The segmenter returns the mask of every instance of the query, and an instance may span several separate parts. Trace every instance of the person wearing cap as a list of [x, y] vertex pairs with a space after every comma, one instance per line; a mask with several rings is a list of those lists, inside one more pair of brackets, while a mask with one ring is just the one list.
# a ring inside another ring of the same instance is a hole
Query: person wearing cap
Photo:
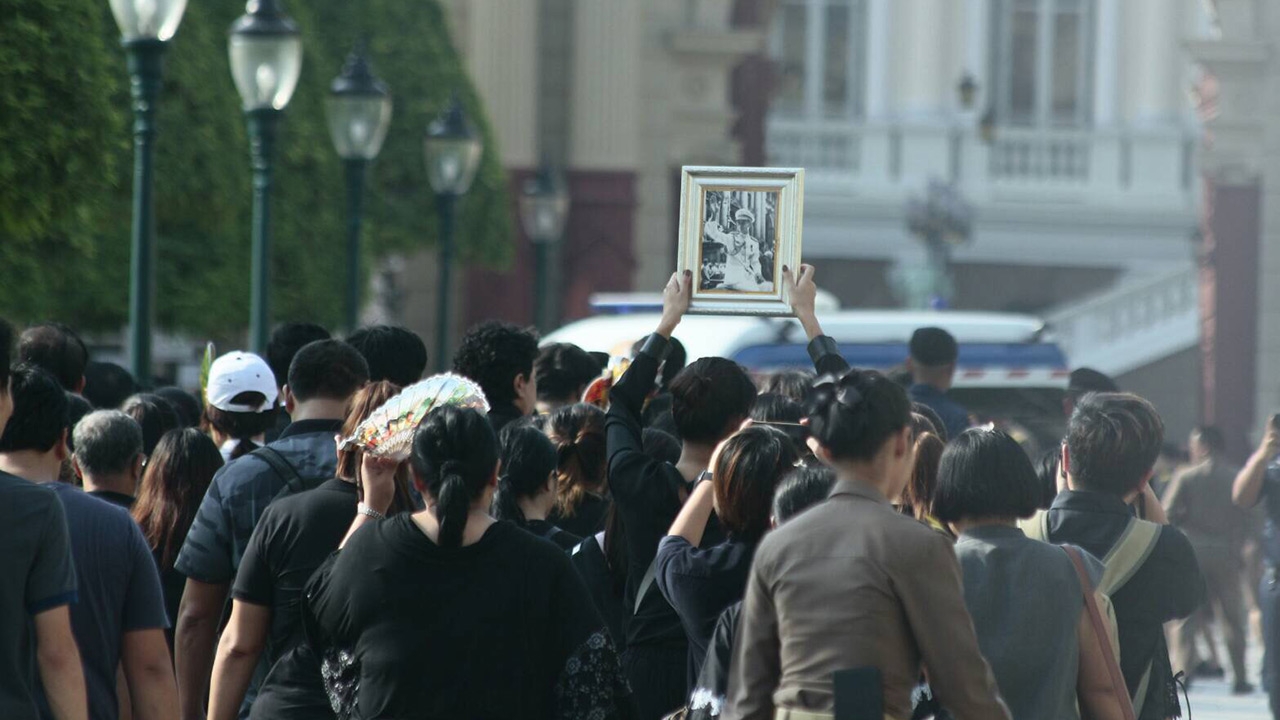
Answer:
[[[174, 568], [188, 578], [179, 610], [174, 649], [183, 718], [203, 718], [218, 629], [230, 588], [254, 528], [268, 504], [278, 497], [312, 488], [336, 475], [336, 434], [340, 431], [349, 398], [367, 382], [370, 373], [365, 359], [348, 343], [332, 339], [313, 342], [302, 348], [292, 360], [281, 394], [291, 422], [276, 441], [230, 461], [214, 477], [176, 560]], [[214, 362], [206, 391], [207, 404], [224, 413], [269, 413], [276, 400], [275, 378], [263, 359], [247, 353], [233, 353]], [[240, 711], [245, 718], [266, 668], [260, 666]]]
[[907, 390], [912, 401], [926, 406], [933, 410], [942, 418], [949, 438], [955, 438], [971, 426], [968, 411], [947, 396], [953, 382], [958, 354], [958, 346], [954, 337], [944, 329], [935, 327], [925, 327], [914, 331], [909, 344], [909, 354], [906, 364], [915, 382]]
[[211, 365], [205, 393], [204, 426], [220, 449], [225, 463], [254, 451], [263, 443], [264, 434], [276, 423], [278, 392], [275, 377], [267, 363], [257, 354], [235, 351], [217, 358]]
[[755, 220], [754, 214], [748, 208], [740, 208], [734, 213], [735, 230], [725, 233], [716, 222], [707, 222], [705, 229], [706, 235], [711, 239], [724, 245], [727, 251], [722, 288], [743, 291], [758, 291], [766, 284], [761, 268], [761, 244], [751, 233]]

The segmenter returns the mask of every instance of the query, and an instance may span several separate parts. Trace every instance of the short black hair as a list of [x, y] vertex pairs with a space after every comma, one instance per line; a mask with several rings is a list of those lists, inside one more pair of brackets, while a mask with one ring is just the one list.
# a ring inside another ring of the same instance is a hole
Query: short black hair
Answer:
[[84, 397], [97, 409], [116, 409], [129, 397], [137, 391], [137, 384], [128, 370], [115, 363], [92, 361], [86, 366], [85, 373], [86, 383], [83, 392]]
[[1007, 519], [1031, 517], [1038, 508], [1041, 494], [1037, 475], [1027, 455], [1013, 438], [1006, 433], [997, 430], [971, 429], [953, 438], [942, 454], [932, 505], [933, 514], [942, 522], [954, 522], [964, 519], [992, 518]]
[[916, 330], [911, 337], [909, 345], [909, 356], [918, 364], [928, 367], [936, 367], [948, 365], [955, 363], [958, 357], [958, 345], [954, 337], [946, 330], [936, 327], [924, 327]]
[[331, 339], [331, 333], [321, 325], [305, 322], [285, 322], [276, 327], [269, 338], [264, 357], [275, 378], [277, 386], [283, 386], [287, 381], [288, 375], [293, 359], [301, 348], [315, 341]]
[[84, 377], [89, 354], [86, 346], [80, 337], [69, 327], [60, 323], [49, 322], [31, 326], [22, 333], [19, 342], [19, 360], [40, 366], [51, 373], [66, 390], [77, 391]]
[[[70, 391], [65, 391], [65, 395], [68, 402], [68, 418], [67, 427], [74, 428], [81, 418], [91, 413], [94, 409], [88, 400], [82, 396]], [[74, 452], [75, 447], [73, 434], [69, 434], [67, 440], [68, 450]]]
[[191, 393], [176, 386], [168, 386], [155, 389], [155, 394], [169, 401], [178, 414], [180, 422], [182, 428], [197, 426], [200, 421], [202, 410], [199, 399]]
[[1124, 497], [1138, 489], [1158, 458], [1163, 444], [1164, 426], [1159, 414], [1149, 402], [1133, 394], [1121, 393], [1093, 393], [1083, 396], [1076, 405], [1068, 425], [1069, 477], [1078, 488]]
[[1072, 371], [1069, 376], [1067, 395], [1073, 400], [1078, 400], [1086, 394], [1091, 393], [1116, 393], [1120, 391], [1116, 382], [1109, 376], [1097, 370], [1085, 366]]
[[1216, 454], [1222, 452], [1225, 448], [1225, 438], [1220, 428], [1213, 425], [1199, 425], [1193, 431], [1210, 452]]
[[[0, 318], [0, 385], [7, 387], [9, 377], [11, 369], [13, 337], [13, 330], [11, 325], [6, 321]], [[0, 393], [5, 392], [1, 388]]]
[[738, 425], [748, 417], [756, 400], [756, 388], [747, 372], [733, 361], [723, 358], [711, 357], [698, 360], [688, 366], [671, 382], [672, 414], [679, 438], [684, 442], [710, 444], [720, 441], [736, 430]]
[[[944, 444], [949, 440], [947, 428], [940, 415], [931, 407], [923, 403], [913, 402], [911, 406], [912, 413], [923, 417], [931, 427], [927, 427], [923, 428], [937, 436]], [[917, 436], [922, 428], [917, 426], [916, 431]]]
[[538, 386], [538, 399], [544, 401], [566, 401], [575, 403], [581, 400], [581, 393], [591, 382], [600, 376], [604, 368], [597, 360], [580, 347], [569, 343], [552, 343], [542, 347], [534, 363]]
[[50, 451], [62, 438], [68, 427], [68, 404], [66, 392], [51, 373], [36, 365], [29, 363], [21, 363], [12, 370], [12, 390], [14, 406], [12, 417], [0, 437], [0, 452], [36, 451], [42, 453]]
[[765, 392], [758, 395], [750, 414], [751, 420], [763, 423], [784, 423], [774, 426], [789, 437], [799, 454], [804, 455], [808, 453], [806, 442], [808, 435], [808, 428], [801, 425], [804, 415], [803, 405], [787, 396]]
[[768, 376], [764, 381], [761, 387], [761, 394], [776, 394], [790, 399], [798, 403], [803, 403], [814, 378], [814, 373], [802, 371], [781, 371]]
[[534, 362], [538, 354], [538, 337], [535, 331], [492, 320], [473, 327], [465, 336], [453, 359], [453, 371], [480, 384], [488, 402], [494, 406], [512, 404], [516, 398], [514, 386], [515, 379], [522, 375], [531, 380], [534, 376]]
[[1042, 453], [1036, 464], [1036, 471], [1038, 476], [1040, 493], [1039, 508], [1047, 510], [1051, 507], [1058, 493], [1058, 487], [1057, 483], [1061, 461], [1061, 450], [1058, 446]]
[[818, 379], [811, 388], [805, 407], [811, 436], [818, 440], [836, 459], [871, 460], [892, 435], [906, 427], [911, 420], [911, 406], [904, 388], [877, 371], [850, 369], [840, 376], [828, 375]]
[[403, 388], [413, 384], [421, 379], [428, 363], [428, 353], [425, 343], [418, 335], [402, 327], [386, 325], [374, 325], [357, 329], [345, 340], [366, 359], [371, 383], [386, 380]]
[[674, 435], [658, 428], [649, 427], [642, 430], [642, 449], [645, 454], [655, 459], [674, 465], [678, 462], [682, 451], [681, 443]]
[[775, 492], [773, 502], [773, 513], [775, 521], [780, 525], [805, 510], [827, 499], [835, 482], [835, 471], [829, 467], [818, 465], [795, 468], [786, 475], [779, 484]]
[[318, 398], [337, 400], [347, 400], [369, 380], [369, 369], [365, 360], [353, 347], [340, 340], [329, 339], [312, 342], [300, 349], [294, 357], [288, 373], [288, 387], [294, 398], [300, 402]]

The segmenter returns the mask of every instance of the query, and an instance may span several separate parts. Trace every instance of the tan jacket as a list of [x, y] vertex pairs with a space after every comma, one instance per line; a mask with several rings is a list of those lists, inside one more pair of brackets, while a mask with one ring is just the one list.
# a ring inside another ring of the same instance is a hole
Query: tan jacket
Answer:
[[958, 563], [949, 539], [911, 518], [898, 514], [876, 490], [858, 483], [838, 481], [829, 499], [766, 536], [757, 552], [746, 592], [739, 636], [734, 652], [725, 720], [772, 720], [775, 708], [833, 712], [832, 674], [839, 670], [873, 666], [882, 671], [885, 716], [904, 719], [911, 717], [911, 692], [925, 667], [937, 699], [959, 720], [1007, 720], [1011, 717], [1000, 698], [992, 673], [980, 653], [973, 625], [965, 605]]

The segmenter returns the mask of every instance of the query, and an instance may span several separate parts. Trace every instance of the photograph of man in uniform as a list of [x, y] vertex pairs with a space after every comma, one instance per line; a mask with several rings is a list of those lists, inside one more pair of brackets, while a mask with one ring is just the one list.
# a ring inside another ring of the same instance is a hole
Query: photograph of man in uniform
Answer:
[[[757, 222], [757, 215], [746, 205], [753, 205], [763, 211], [770, 211], [769, 201], [774, 199], [772, 193], [754, 193], [742, 191], [708, 191], [707, 195], [700, 290], [710, 289], [752, 292], [772, 292], [774, 288], [773, 275], [773, 244], [762, 237], [760, 229], [772, 226], [771, 222]], [[723, 228], [720, 218], [732, 217], [732, 227], [728, 232]], [[715, 249], [716, 244], [723, 247], [722, 253]]]

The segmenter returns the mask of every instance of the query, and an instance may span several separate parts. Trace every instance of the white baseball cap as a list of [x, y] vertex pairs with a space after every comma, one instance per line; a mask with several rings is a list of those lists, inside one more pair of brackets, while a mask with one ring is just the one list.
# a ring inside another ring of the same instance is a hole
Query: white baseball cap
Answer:
[[[265, 361], [257, 355], [240, 351], [234, 351], [219, 357], [211, 364], [206, 391], [206, 402], [217, 409], [227, 412], [264, 412], [274, 408], [278, 395], [278, 391], [273, 373]], [[231, 402], [234, 397], [245, 392], [258, 392], [266, 398], [261, 405], [248, 405]]]

